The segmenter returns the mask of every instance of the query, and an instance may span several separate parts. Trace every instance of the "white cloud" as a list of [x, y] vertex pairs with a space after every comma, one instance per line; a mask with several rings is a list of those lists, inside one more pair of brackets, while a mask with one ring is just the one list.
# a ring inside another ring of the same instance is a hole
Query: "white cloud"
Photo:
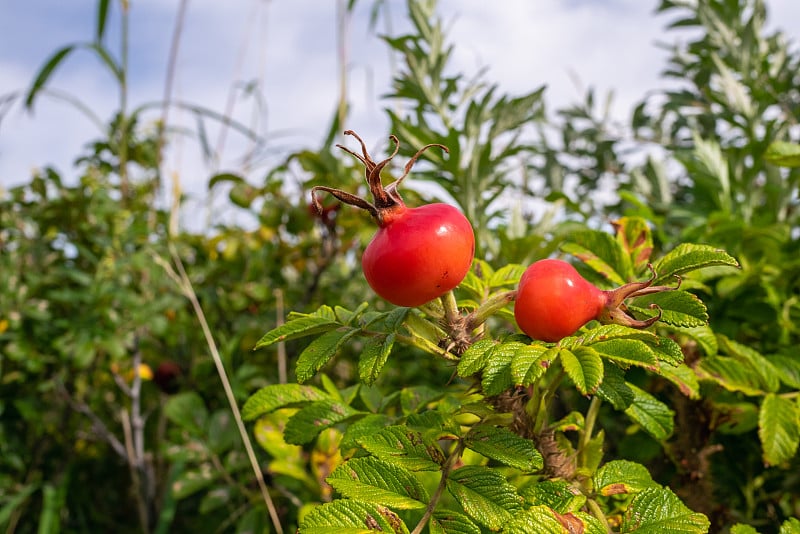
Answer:
[[[665, 53], [654, 46], [656, 40], [674, 40], [663, 31], [670, 18], [653, 16], [656, 1], [622, 0], [593, 1], [577, 0], [505, 0], [501, 2], [441, 0], [439, 8], [455, 47], [453, 69], [472, 74], [482, 67], [489, 67], [488, 79], [498, 83], [502, 91], [519, 94], [547, 84], [546, 99], [551, 109], [577, 100], [583, 94], [574, 86], [572, 72], [585, 87], [595, 87], [597, 99], [612, 89], [616, 95], [615, 113], [622, 119], [648, 90], [658, 86]], [[177, 63], [174, 97], [223, 112], [233, 83], [261, 79], [265, 111], [254, 116], [253, 100], [236, 100], [234, 118], [262, 129], [278, 147], [315, 147], [325, 134], [339, 94], [335, 2], [308, 0], [219, 2], [215, 0], [190, 1]], [[95, 6], [90, 2], [64, 4], [55, 0], [15, 4], [19, 25], [9, 25], [5, 5], [0, 11], [0, 55], [0, 95], [26, 86], [46, 56], [65, 43], [92, 38]], [[69, 176], [73, 159], [97, 133], [94, 126], [67, 105], [41, 99], [33, 118], [14, 109], [0, 124], [0, 186], [24, 182], [32, 168], [52, 163]], [[371, 146], [385, 147], [386, 118], [380, 96], [389, 90], [391, 72], [386, 45], [366, 28], [372, 2], [360, 2], [350, 27], [348, 57], [350, 117], [346, 126], [362, 133]], [[133, 0], [130, 106], [161, 99], [174, 19], [179, 3], [160, 0]], [[83, 98], [107, 120], [117, 104], [117, 89], [95, 59], [83, 51], [67, 61], [52, 79], [52, 87], [67, 90]], [[185, 188], [202, 198], [210, 170], [204, 165], [195, 140], [175, 139], [171, 145], [166, 170], [180, 173]], [[779, 26], [796, 39], [800, 33], [800, 3], [795, 0], [769, 1], [771, 27]], [[244, 137], [229, 134], [222, 168], [233, 169], [248, 146]], [[404, 2], [389, 2], [395, 34], [407, 28]], [[191, 129], [196, 126], [190, 114], [175, 110], [170, 112], [171, 123]], [[209, 137], [213, 146], [219, 138], [217, 126], [209, 122]], [[116, 46], [117, 29], [109, 27], [109, 46]], [[147, 116], [155, 120], [158, 111]]]

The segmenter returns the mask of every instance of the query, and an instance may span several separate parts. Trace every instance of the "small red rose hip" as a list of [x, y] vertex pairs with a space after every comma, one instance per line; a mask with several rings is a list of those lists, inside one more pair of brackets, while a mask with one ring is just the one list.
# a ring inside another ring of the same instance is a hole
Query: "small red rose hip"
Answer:
[[646, 328], [660, 319], [662, 313], [645, 320], [638, 320], [630, 316], [624, 303], [627, 299], [677, 288], [651, 285], [656, 276], [651, 266], [652, 277], [648, 281], [629, 283], [612, 290], [601, 290], [583, 278], [570, 263], [555, 259], [546, 259], [535, 262], [525, 271], [520, 280], [517, 292], [514, 313], [517, 324], [522, 331], [532, 338], [547, 342], [556, 342], [575, 333], [590, 320], [597, 320], [604, 324], [614, 323], [636, 328]]
[[555, 342], [574, 333], [582, 326], [599, 315], [606, 302], [605, 293], [587, 281], [567, 262], [554, 259], [545, 259], [534, 263], [525, 272], [520, 280], [514, 310], [515, 320], [522, 331], [534, 339], [549, 342]]

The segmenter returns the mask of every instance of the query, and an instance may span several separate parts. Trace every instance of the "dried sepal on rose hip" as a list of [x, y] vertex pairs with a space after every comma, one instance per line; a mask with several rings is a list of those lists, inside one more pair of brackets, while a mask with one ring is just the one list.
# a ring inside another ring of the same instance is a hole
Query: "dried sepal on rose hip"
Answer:
[[532, 338], [547, 342], [556, 342], [574, 333], [591, 320], [597, 320], [604, 324], [618, 324], [636, 328], [647, 328], [661, 318], [661, 311], [655, 304], [650, 307], [658, 310], [657, 315], [645, 320], [637, 320], [628, 313], [625, 303], [627, 299], [674, 289], [678, 287], [652, 286], [657, 275], [650, 264], [651, 278], [646, 281], [629, 283], [612, 290], [601, 290], [583, 278], [569, 262], [556, 259], [546, 259], [535, 262], [527, 268], [520, 280], [515, 301], [514, 313], [517, 324], [522, 331]]
[[342, 202], [369, 211], [379, 228], [362, 255], [362, 268], [368, 283], [379, 296], [398, 306], [419, 306], [443, 295], [460, 284], [471, 267], [475, 246], [472, 226], [459, 210], [448, 204], [434, 203], [412, 208], [406, 207], [397, 189], [422, 153], [433, 146], [448, 151], [443, 145], [431, 144], [423, 147], [405, 164], [403, 175], [384, 188], [379, 174], [399, 151], [399, 141], [393, 134], [389, 137], [395, 146], [391, 156], [377, 163], [371, 158], [362, 139], [350, 129], [344, 134], [353, 136], [361, 145], [361, 155], [341, 145], [336, 146], [357, 158], [365, 167], [365, 174], [373, 202], [341, 190], [318, 185], [311, 190], [313, 204], [319, 210], [323, 209], [317, 195], [318, 191], [329, 193]]

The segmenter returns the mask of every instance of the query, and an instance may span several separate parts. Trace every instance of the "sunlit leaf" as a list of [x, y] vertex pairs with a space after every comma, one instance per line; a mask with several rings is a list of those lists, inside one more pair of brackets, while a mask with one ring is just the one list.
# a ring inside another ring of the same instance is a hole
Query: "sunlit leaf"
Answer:
[[511, 362], [511, 374], [515, 385], [526, 386], [534, 383], [543, 375], [554, 359], [558, 358], [559, 349], [553, 347], [549, 348], [535, 343], [524, 344], [515, 351]]
[[421, 432], [399, 425], [387, 427], [372, 435], [362, 437], [358, 442], [366, 450], [380, 459], [412, 471], [422, 471], [439, 470], [445, 461], [444, 454], [436, 441], [426, 439]]
[[485, 365], [498, 342], [492, 339], [486, 338], [473, 343], [462, 355], [457, 368], [459, 376], [464, 377], [469, 377], [481, 371]]
[[298, 358], [296, 365], [296, 374], [298, 383], [302, 383], [310, 379], [329, 361], [336, 355], [347, 340], [359, 333], [359, 329], [343, 327], [335, 330], [330, 330], [312, 341], [301, 353]]
[[612, 361], [604, 360], [604, 377], [602, 382], [596, 392], [599, 397], [604, 400], [611, 403], [614, 408], [618, 410], [624, 410], [630, 406], [634, 399], [635, 395], [625, 380], [624, 372], [615, 364]]
[[348, 419], [364, 413], [358, 411], [343, 403], [330, 400], [321, 400], [303, 406], [300, 410], [290, 417], [286, 424], [284, 433], [286, 442], [290, 444], [301, 445], [311, 442], [322, 431]]
[[578, 347], [573, 350], [562, 349], [559, 353], [560, 360], [563, 368], [579, 392], [585, 395], [593, 394], [602, 381], [604, 369], [602, 360], [599, 353], [590, 347]]
[[633, 498], [623, 518], [620, 533], [652, 534], [699, 534], [708, 532], [710, 522], [705, 515], [690, 510], [682, 502], [669, 488], [650, 487], [644, 489]]
[[541, 480], [523, 488], [520, 492], [527, 502], [534, 505], [545, 505], [557, 512], [562, 513], [576, 512], [582, 508], [586, 503], [586, 497], [568, 481], [564, 480]]
[[447, 481], [447, 489], [459, 503], [467, 515], [479, 523], [493, 530], [498, 530], [522, 509], [522, 499], [517, 493], [513, 485], [509, 484], [500, 472], [481, 466], [464, 466], [452, 472]]
[[266, 333], [256, 344], [254, 349], [257, 349], [268, 346], [274, 343], [313, 335], [331, 330], [339, 326], [337, 322], [333, 320], [315, 316], [304, 316], [287, 322]]
[[246, 401], [242, 409], [242, 417], [246, 420], [252, 420], [280, 408], [299, 405], [305, 403], [321, 400], [328, 398], [327, 394], [314, 386], [295, 384], [273, 384], [260, 389]]
[[396, 335], [394, 333], [390, 333], [384, 337], [375, 337], [371, 338], [367, 341], [362, 349], [359, 359], [358, 368], [360, 381], [370, 386], [378, 377], [390, 354], [393, 347]]
[[653, 481], [649, 471], [641, 464], [625, 460], [612, 460], [598, 469], [594, 476], [594, 490], [604, 496], [619, 494], [630, 494], [637, 493], [648, 487], [660, 487], [660, 485]]
[[430, 534], [481, 534], [481, 529], [468, 517], [461, 513], [449, 510], [437, 510], [429, 522]]
[[560, 513], [546, 506], [535, 506], [515, 515], [513, 519], [505, 525], [502, 531], [505, 534], [528, 534], [533, 533], [564, 534], [580, 533], [585, 534], [605, 534], [609, 531], [599, 520], [588, 514], [581, 512]]
[[738, 268], [739, 264], [735, 259], [723, 250], [707, 245], [683, 243], [677, 246], [653, 264], [658, 278], [654, 281], [654, 285], [674, 283], [674, 277], [684, 273], [705, 267], [721, 265]]
[[637, 423], [649, 434], [658, 440], [663, 440], [667, 438], [672, 434], [674, 427], [674, 412], [666, 405], [648, 393], [629, 383], [628, 386], [634, 393], [634, 402], [624, 411], [630, 418]]
[[429, 500], [429, 496], [425, 488], [414, 475], [394, 464], [384, 462], [374, 457], [354, 458], [336, 468], [326, 480], [337, 492], [350, 499], [387, 506], [394, 509], [409, 509], [424, 508]]
[[758, 433], [762, 444], [764, 461], [770, 465], [777, 465], [788, 461], [796, 454], [800, 440], [800, 410], [796, 401], [771, 393], [764, 397], [759, 413], [759, 426]]
[[658, 359], [652, 348], [647, 344], [642, 341], [635, 339], [613, 339], [592, 344], [591, 348], [598, 352], [602, 357], [607, 358], [621, 365], [633, 365], [640, 366], [653, 371], [656, 371], [658, 367]]
[[[628, 305], [630, 309], [637, 312], [646, 317], [655, 316], [660, 309], [661, 315], [660, 321], [669, 325], [684, 327], [695, 327], [702, 326], [708, 323], [708, 316], [706, 308], [702, 301], [695, 295], [678, 289], [677, 291], [666, 291], [636, 298]], [[659, 310], [651, 309], [651, 305], [657, 305]]]
[[505, 428], [486, 425], [479, 425], [472, 428], [464, 437], [465, 446], [489, 458], [526, 472], [531, 472], [541, 469], [543, 465], [543, 458], [532, 441], [524, 438]]
[[402, 534], [408, 532], [408, 528], [397, 514], [386, 507], [378, 504], [366, 503], [350, 499], [339, 499], [314, 508], [302, 519], [298, 532], [302, 534], [374, 534], [376, 530], [388, 533]]

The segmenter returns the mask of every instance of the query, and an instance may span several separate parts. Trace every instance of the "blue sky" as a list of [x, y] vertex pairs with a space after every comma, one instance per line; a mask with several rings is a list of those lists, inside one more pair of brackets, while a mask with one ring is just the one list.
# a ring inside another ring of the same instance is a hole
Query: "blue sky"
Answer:
[[[550, 108], [569, 104], [582, 96], [574, 80], [603, 94], [610, 89], [616, 93], [614, 114], [624, 121], [633, 104], [659, 85], [666, 54], [655, 46], [656, 41], [674, 42], [676, 35], [664, 32], [670, 17], [653, 15], [656, 0], [500, 0], [439, 0], [439, 11], [445, 18], [451, 41], [455, 44], [454, 68], [470, 74], [485, 66], [488, 78], [510, 93], [522, 93], [547, 84], [546, 99]], [[232, 87], [244, 81], [259, 81], [263, 107], [258, 109], [253, 98], [237, 100], [232, 115], [260, 131], [278, 155], [292, 149], [318, 146], [326, 131], [338, 96], [336, 6], [335, 0], [189, 0], [175, 76], [174, 96], [223, 113]], [[46, 58], [62, 45], [92, 39], [95, 22], [95, 1], [31, 0], [24, 2], [0, 1], [0, 97], [26, 88]], [[53, 164], [66, 177], [76, 175], [72, 162], [87, 143], [103, 134], [70, 105], [43, 96], [30, 115], [14, 104], [0, 123], [0, 188], [26, 181], [34, 169]], [[348, 31], [351, 116], [346, 127], [359, 131], [372, 146], [381, 146], [387, 130], [382, 95], [391, 83], [387, 48], [367, 25], [373, 0], [360, 0]], [[131, 0], [130, 108], [163, 97], [168, 52], [179, 0]], [[204, 162], [196, 140], [187, 135], [171, 141], [165, 171], [180, 176], [183, 187], [199, 201], [206, 195], [205, 182], [216, 170], [244, 171], [255, 182], [263, 169], [250, 170], [241, 163], [249, 147], [247, 140], [231, 133], [225, 136], [223, 156], [219, 162]], [[50, 87], [75, 94], [90, 106], [105, 121], [118, 106], [118, 92], [110, 76], [90, 53], [78, 50], [52, 77]], [[800, 0], [767, 0], [772, 27], [781, 27], [794, 42], [800, 41]], [[403, 29], [404, 1], [388, 0], [394, 33]], [[172, 110], [169, 122], [191, 130], [195, 123], [188, 114]], [[107, 37], [111, 49], [117, 51], [118, 17], [112, 17]], [[221, 146], [219, 131], [208, 129], [212, 146]], [[376, 32], [387, 31], [380, 20]], [[156, 112], [145, 117], [152, 121], [159, 117]]]

